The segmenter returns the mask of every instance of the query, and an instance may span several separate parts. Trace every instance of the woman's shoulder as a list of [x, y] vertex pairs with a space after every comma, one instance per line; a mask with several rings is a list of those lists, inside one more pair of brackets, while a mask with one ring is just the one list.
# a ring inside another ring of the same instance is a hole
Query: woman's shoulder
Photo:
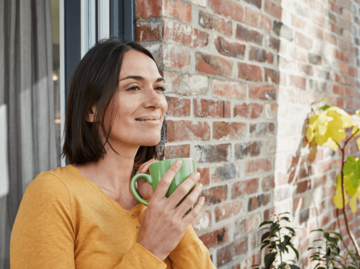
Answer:
[[36, 176], [36, 178], [30, 183], [26, 189], [26, 192], [34, 193], [43, 195], [49, 192], [53, 196], [65, 195], [68, 196], [73, 188], [78, 184], [79, 178], [76, 174], [75, 168], [69, 165], [65, 167], [59, 167], [55, 169], [48, 171], [42, 172]]

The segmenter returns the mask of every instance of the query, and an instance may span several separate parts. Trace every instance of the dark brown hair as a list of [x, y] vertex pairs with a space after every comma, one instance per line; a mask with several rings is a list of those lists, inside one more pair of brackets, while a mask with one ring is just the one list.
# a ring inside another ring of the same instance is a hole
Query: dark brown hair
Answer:
[[[106, 152], [104, 145], [107, 143], [111, 146], [108, 141], [114, 117], [114, 98], [119, 81], [119, 76], [124, 54], [126, 52], [130, 50], [138, 51], [148, 56], [155, 61], [151, 53], [146, 49], [140, 45], [132, 41], [121, 42], [118, 38], [110, 38], [112, 39], [103, 40], [94, 45], [87, 53], [79, 63], [73, 75], [71, 80], [66, 109], [64, 137], [65, 139], [62, 151], [62, 155], [66, 157], [69, 163], [76, 164], [85, 164], [91, 162], [96, 162], [103, 157]], [[141, 146], [138, 151], [135, 157], [135, 167], [153, 158], [157, 158], [157, 153], [156, 146]], [[94, 104], [96, 104], [96, 109], [93, 123], [87, 121], [87, 117]], [[110, 108], [110, 124], [105, 129], [105, 124], [109, 122], [105, 120], [105, 113]], [[102, 142], [101, 135], [105, 138], [105, 143]]]

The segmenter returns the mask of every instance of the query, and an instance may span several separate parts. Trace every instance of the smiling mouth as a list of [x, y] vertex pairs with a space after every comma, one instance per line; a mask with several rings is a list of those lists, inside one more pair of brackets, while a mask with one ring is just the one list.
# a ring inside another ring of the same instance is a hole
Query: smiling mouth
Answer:
[[150, 122], [159, 121], [159, 119], [150, 119], [152, 120], [148, 119], [144, 120], [146, 119], [136, 119], [136, 121], [143, 122], [147, 121]]

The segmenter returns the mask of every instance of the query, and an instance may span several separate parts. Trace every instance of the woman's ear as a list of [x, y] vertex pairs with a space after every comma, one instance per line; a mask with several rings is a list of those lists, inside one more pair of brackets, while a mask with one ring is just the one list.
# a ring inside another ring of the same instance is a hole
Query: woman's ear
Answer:
[[87, 120], [89, 122], [93, 123], [94, 121], [95, 113], [96, 109], [96, 105], [94, 104], [89, 111], [87, 115], [86, 121]]

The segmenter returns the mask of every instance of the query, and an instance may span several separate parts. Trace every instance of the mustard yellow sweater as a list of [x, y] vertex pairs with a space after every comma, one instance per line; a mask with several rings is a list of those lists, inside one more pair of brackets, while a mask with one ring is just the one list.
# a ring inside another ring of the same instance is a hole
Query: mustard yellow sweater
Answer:
[[109, 269], [142, 269], [162, 269], [167, 268], [186, 269], [197, 268], [195, 269], [215, 268], [210, 259], [208, 250], [198, 238], [190, 225], [177, 247], [170, 253], [169, 258], [162, 261], [136, 242], [141, 224], [141, 216], [146, 207], [140, 203], [129, 211], [124, 209], [107, 195], [94, 183], [83, 177], [74, 166], [68, 166], [41, 173], [31, 182], [27, 188], [20, 206], [11, 235], [10, 258], [12, 269], [23, 269], [30, 268], [43, 269], [71, 268], [84, 269], [98, 268]]

